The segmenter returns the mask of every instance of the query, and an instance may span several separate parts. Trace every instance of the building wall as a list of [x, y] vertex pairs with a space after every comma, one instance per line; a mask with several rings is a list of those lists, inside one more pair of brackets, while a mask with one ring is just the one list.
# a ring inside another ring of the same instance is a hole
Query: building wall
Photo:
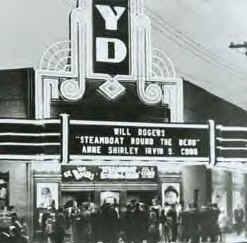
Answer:
[[32, 116], [32, 112], [31, 105], [32, 101], [30, 96], [32, 75], [33, 75], [32, 69], [17, 69], [15, 70], [8, 70], [0, 71], [0, 118], [28, 118]]
[[244, 110], [216, 96], [199, 87], [194, 85], [188, 81], [184, 81], [184, 122], [192, 122], [196, 123], [200, 122], [205, 123], [207, 120], [211, 119], [215, 120], [216, 123], [224, 125], [234, 126], [238, 125], [245, 126], [247, 125], [247, 112]]
[[[199, 87], [196, 86], [185, 80], [184, 85], [184, 122], [200, 122], [205, 123], [209, 119], [215, 120], [216, 124], [221, 124], [227, 126], [247, 126], [247, 112], [244, 110], [228, 102], [213, 95]], [[246, 199], [247, 192], [244, 180], [243, 180], [237, 184], [233, 182], [233, 173], [221, 170], [222, 171], [217, 171], [213, 170], [211, 174], [211, 183], [212, 193], [211, 198], [212, 202], [217, 203], [221, 208], [227, 215], [231, 222], [235, 222], [232, 220], [233, 212], [234, 208], [236, 208], [236, 203], [240, 203], [243, 208], [246, 206], [247, 198]], [[236, 197], [242, 193], [241, 201], [240, 199], [236, 201]], [[201, 183], [198, 177], [195, 181]]]
[[9, 205], [14, 206], [14, 208], [20, 216], [24, 216], [26, 217], [28, 199], [27, 184], [27, 171], [26, 164], [24, 163], [16, 163], [8, 161], [1, 161], [0, 167], [0, 171], [6, 173], [4, 172], [9, 172]]
[[194, 191], [198, 189], [198, 206], [200, 206], [204, 205], [208, 203], [207, 192], [207, 171], [206, 167], [202, 166], [189, 166], [184, 168], [182, 172], [182, 181], [183, 189], [184, 201], [186, 205], [193, 202], [194, 196]]
[[[116, 101], [113, 102], [109, 101], [96, 91], [98, 84], [90, 83], [87, 87], [86, 93], [82, 101], [70, 103], [60, 101], [52, 103], [52, 116], [57, 117], [59, 113], [66, 112], [71, 114], [72, 118], [77, 119], [114, 120], [162, 122], [169, 122], [169, 109], [160, 106], [150, 107], [142, 104], [137, 96], [135, 86], [126, 83], [126, 93]], [[214, 119], [218, 124], [229, 125], [246, 125], [247, 115], [246, 111], [228, 102], [185, 80], [184, 83], [184, 122], [200, 122], [204, 123], [209, 119]], [[33, 117], [34, 97], [33, 92], [34, 74], [33, 69], [17, 69], [13, 70], [4, 70], [0, 71], [0, 118], [29, 118]]]
[[[116, 120], [160, 122], [167, 122], [169, 119], [169, 110], [164, 107], [148, 107], [140, 103], [137, 96], [135, 87], [127, 86], [127, 93], [115, 102], [110, 102], [96, 92], [96, 85], [91, 85], [82, 101], [77, 103], [65, 104], [65, 102], [57, 102], [53, 103], [52, 113], [54, 117], [63, 112], [72, 113], [72, 119], [109, 120]], [[229, 125], [246, 125], [247, 117], [247, 112], [221, 99], [194, 85], [187, 81], [184, 81], [184, 121], [197, 123], [200, 122], [205, 123], [209, 119], [214, 119], [218, 124]], [[32, 95], [30, 82], [33, 81], [32, 70], [24, 69], [12, 70], [0, 71], [0, 117], [21, 118], [27, 118], [32, 117]], [[27, 179], [25, 164], [14, 164], [7, 162], [1, 164], [0, 169], [1, 172], [8, 170], [10, 171], [10, 204], [15, 205], [18, 211], [25, 212], [27, 199], [26, 185]], [[199, 204], [202, 205], [207, 203], [210, 199], [208, 196], [208, 178], [206, 168], [202, 167], [189, 167], [184, 169], [182, 181], [184, 186], [183, 189], [184, 200], [189, 203], [193, 200], [194, 194], [194, 190], [199, 189]], [[211, 189], [214, 190], [214, 184]], [[228, 205], [227, 210], [230, 211]], [[231, 199], [227, 198], [228, 202]]]

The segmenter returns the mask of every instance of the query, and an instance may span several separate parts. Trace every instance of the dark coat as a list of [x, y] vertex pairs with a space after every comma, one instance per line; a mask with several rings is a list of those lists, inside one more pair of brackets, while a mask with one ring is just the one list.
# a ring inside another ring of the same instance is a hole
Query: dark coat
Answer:
[[116, 211], [113, 207], [107, 205], [103, 207], [102, 206], [101, 220], [100, 218], [101, 224], [101, 237], [103, 242], [108, 242], [110, 243], [115, 241], [117, 236], [118, 230], [118, 215]]
[[237, 224], [238, 223], [242, 223], [243, 222], [244, 214], [244, 210], [240, 208], [241, 209], [235, 209], [234, 212], [234, 218]]

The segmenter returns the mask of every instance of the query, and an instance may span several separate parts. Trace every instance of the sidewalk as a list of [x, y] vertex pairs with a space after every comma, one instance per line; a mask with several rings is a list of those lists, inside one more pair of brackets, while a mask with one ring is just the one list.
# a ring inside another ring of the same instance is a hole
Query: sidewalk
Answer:
[[[229, 233], [225, 234], [223, 238], [223, 242], [218, 241], [217, 243], [247, 243], [247, 236], [243, 233], [239, 235], [238, 235], [235, 233]], [[71, 240], [65, 239], [64, 243], [73, 243], [69, 241]], [[34, 242], [29, 242], [32, 243], [41, 243], [38, 241], [32, 241]], [[158, 243], [162, 243], [164, 242], [160, 242]], [[211, 242], [206, 242], [209, 243]], [[179, 243], [178, 241], [177, 243]], [[190, 243], [189, 241], [188, 243]]]
[[247, 237], [245, 232], [241, 233], [243, 234], [238, 235], [235, 233], [226, 234], [225, 237], [225, 243], [238, 243], [245, 242], [247, 243]]

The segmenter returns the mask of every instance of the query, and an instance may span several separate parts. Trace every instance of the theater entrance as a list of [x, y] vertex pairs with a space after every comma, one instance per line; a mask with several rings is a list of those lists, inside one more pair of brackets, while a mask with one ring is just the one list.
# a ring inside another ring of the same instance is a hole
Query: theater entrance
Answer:
[[160, 198], [159, 191], [128, 191], [127, 194], [127, 202], [135, 201], [137, 202], [141, 202], [145, 204], [146, 205], [151, 205], [152, 203], [153, 198], [158, 199]]
[[76, 201], [78, 205], [79, 206], [86, 202], [95, 202], [95, 195], [94, 191], [63, 191], [61, 197], [61, 206], [64, 207], [64, 206], [66, 207], [70, 206], [67, 204], [71, 204], [74, 201]]
[[61, 193], [61, 197], [60, 204], [61, 207], [68, 206], [74, 201], [76, 201], [78, 206], [85, 202], [94, 203], [97, 207], [101, 207], [105, 203], [113, 203], [120, 206], [126, 206], [129, 202], [133, 201], [137, 202], [141, 202], [147, 205], [152, 205], [152, 198], [160, 199], [160, 192], [159, 188], [157, 184], [145, 184], [145, 187], [143, 187], [143, 184], [136, 184], [134, 185], [126, 182], [125, 184], [110, 184], [110, 183], [102, 185], [94, 185], [94, 189], [89, 184], [88, 187], [91, 187], [91, 190], [87, 190], [83, 187], [71, 188], [73, 187], [70, 183], [70, 188], [66, 188], [66, 185], [63, 185]]

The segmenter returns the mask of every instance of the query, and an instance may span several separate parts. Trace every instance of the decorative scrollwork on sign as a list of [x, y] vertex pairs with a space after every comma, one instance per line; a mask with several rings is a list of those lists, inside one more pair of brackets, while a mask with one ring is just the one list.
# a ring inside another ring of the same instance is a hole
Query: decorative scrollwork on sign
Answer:
[[[136, 81], [137, 91], [138, 96], [141, 102], [147, 105], [167, 104], [166, 100], [173, 109], [173, 103], [169, 97], [179, 97], [173, 95], [173, 91], [182, 90], [182, 86], [177, 85], [175, 69], [173, 63], [165, 53], [157, 48], [152, 49], [151, 38], [151, 24], [150, 20], [144, 13], [144, 0], [126, 0], [121, 3], [112, 4], [110, 0], [101, 1], [89, 0], [60, 0], [63, 5], [72, 8], [70, 19], [70, 40], [58, 42], [50, 46], [44, 53], [41, 59], [39, 67], [35, 75], [35, 100], [36, 98], [35, 114], [37, 119], [49, 118], [51, 114], [51, 104], [52, 100], [58, 100], [62, 99], [74, 102], [83, 98], [86, 88], [86, 81], [94, 80], [102, 83], [97, 90], [109, 100], [116, 99], [125, 93], [126, 89], [122, 83], [126, 81]], [[104, 35], [102, 31], [103, 27], [98, 33], [96, 27], [101, 25], [102, 17], [105, 21], [104, 28]], [[112, 37], [106, 33], [113, 28]], [[114, 26], [108, 26], [113, 20]], [[169, 94], [167, 100], [164, 96]], [[117, 34], [121, 32], [121, 37]], [[178, 111], [174, 116], [177, 117]]]
[[162, 98], [162, 92], [161, 87], [157, 84], [155, 84], [153, 83], [146, 86], [146, 84], [145, 80], [143, 80], [139, 79], [137, 83], [137, 90], [139, 98], [141, 99], [144, 104], [149, 105], [156, 105], [156, 104], [161, 102]]
[[173, 62], [164, 51], [157, 48], [153, 48], [152, 53], [152, 77], [157, 78], [163, 77], [164, 78], [176, 78], [176, 74], [175, 67], [173, 63]]
[[79, 87], [78, 82], [78, 81], [74, 79], [67, 79], [61, 83], [60, 90], [62, 97], [67, 100], [71, 101], [75, 101], [81, 99], [83, 96], [84, 92], [82, 92], [82, 87]]
[[152, 58], [151, 39], [150, 34], [151, 30], [151, 26], [149, 18], [142, 14], [140, 14], [136, 19], [138, 31], [137, 32], [137, 38], [138, 42], [137, 49], [137, 87], [137, 92], [140, 99], [144, 104], [149, 105], [156, 105], [161, 103], [163, 94], [162, 93], [162, 89], [159, 83], [149, 83], [152, 82], [151, 78], [152, 74], [151, 69], [152, 71], [152, 61], [151, 56]]
[[71, 41], [62, 41], [53, 44], [45, 51], [41, 58], [41, 59], [39, 67], [40, 70], [55, 71], [71, 72]]

